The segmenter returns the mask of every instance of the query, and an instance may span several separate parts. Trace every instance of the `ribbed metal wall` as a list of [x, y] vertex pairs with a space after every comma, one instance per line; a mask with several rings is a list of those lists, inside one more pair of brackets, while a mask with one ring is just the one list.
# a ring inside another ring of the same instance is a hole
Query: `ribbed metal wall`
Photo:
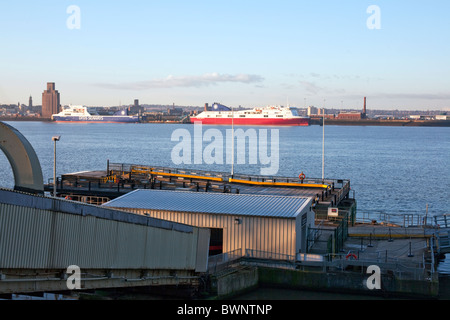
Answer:
[[[296, 218], [290, 218], [247, 216], [239, 216], [215, 214], [210, 214], [153, 210], [135, 209], [121, 209], [134, 213], [194, 226], [206, 228], [218, 228], [223, 229], [223, 252], [229, 252], [238, 249], [242, 249], [243, 255], [245, 249], [250, 249], [289, 255], [295, 255], [298, 251], [300, 232]], [[240, 223], [236, 224], [235, 219], [239, 219]]]
[[76, 265], [81, 268], [94, 269], [162, 269], [195, 270], [197, 259], [197, 253], [199, 233], [203, 231], [193, 227], [192, 232], [184, 232], [151, 226], [101, 218], [89, 215], [80, 215], [8, 204], [0, 202], [0, 268], [10, 269], [14, 268], [33, 269], [64, 269], [71, 265]]

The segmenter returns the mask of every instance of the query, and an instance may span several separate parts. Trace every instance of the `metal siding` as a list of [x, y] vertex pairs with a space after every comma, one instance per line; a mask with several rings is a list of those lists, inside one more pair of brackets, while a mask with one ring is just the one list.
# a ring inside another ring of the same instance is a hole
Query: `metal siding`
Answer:
[[196, 272], [206, 272], [208, 267], [209, 246], [210, 232], [209, 230], [205, 229], [196, 229], [197, 230], [194, 232], [198, 232], [198, 239], [196, 251], [197, 251], [196, 268], [195, 267]]
[[35, 269], [66, 268], [72, 264], [85, 268], [99, 269], [108, 268], [126, 268], [185, 269], [194, 270], [196, 263], [198, 232], [191, 233], [116, 221], [89, 216], [85, 216], [31, 208], [0, 203], [0, 268], [31, 268]]
[[[155, 218], [164, 219], [169, 219], [172, 221], [204, 228], [219, 228], [223, 229], [223, 252], [229, 252], [237, 249], [241, 249], [244, 254], [246, 249], [251, 249], [281, 254], [296, 255], [296, 220], [292, 219], [263, 217], [241, 216], [210, 214], [183, 212], [179, 212], [136, 209], [129, 210], [141, 214], [147, 214]], [[241, 224], [235, 224], [234, 218], [241, 218]]]
[[49, 222], [49, 214], [46, 214], [42, 211], [34, 215], [31, 209], [4, 204], [0, 204], [0, 267], [3, 268], [10, 265], [16, 268], [27, 268], [31, 266], [41, 267], [45, 267], [47, 263], [49, 236], [48, 230], [39, 227]]
[[113, 265], [114, 261], [114, 249], [116, 245], [116, 234], [118, 222], [110, 220], [101, 220], [95, 219], [95, 225], [93, 237], [94, 241], [93, 240], [91, 244], [92, 248], [92, 256], [85, 262], [95, 268], [99, 268], [103, 265], [110, 269]]

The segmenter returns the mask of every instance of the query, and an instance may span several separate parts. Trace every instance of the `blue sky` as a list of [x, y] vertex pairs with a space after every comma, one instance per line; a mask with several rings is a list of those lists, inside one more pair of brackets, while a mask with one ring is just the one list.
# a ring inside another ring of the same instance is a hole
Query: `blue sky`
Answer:
[[[41, 95], [48, 81], [55, 82], [63, 104], [104, 105], [131, 104], [135, 98], [146, 104], [200, 105], [217, 101], [227, 105], [248, 107], [290, 103], [295, 106], [312, 105], [329, 108], [361, 108], [364, 95], [368, 98], [368, 108], [395, 109], [450, 110], [450, 1], [361, 0], [275, 1], [260, 0], [158, 1], [101, 1], [63, 0], [29, 1], [0, 1], [1, 62], [0, 83], [0, 103], [27, 103], [30, 93], [35, 104], [41, 104]], [[80, 10], [80, 29], [68, 29], [66, 22], [72, 16], [66, 9], [75, 4]], [[381, 29], [369, 29], [366, 24], [374, 12], [366, 12], [370, 5], [378, 5]]]

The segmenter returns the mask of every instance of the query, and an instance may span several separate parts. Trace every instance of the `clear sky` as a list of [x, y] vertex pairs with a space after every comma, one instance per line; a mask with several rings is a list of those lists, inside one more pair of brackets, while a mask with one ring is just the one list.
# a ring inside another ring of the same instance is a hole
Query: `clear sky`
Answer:
[[[48, 82], [54, 82], [61, 95], [61, 103], [100, 106], [131, 104], [138, 98], [142, 104], [202, 105], [206, 103], [220, 102], [226, 105], [249, 107], [288, 103], [300, 107], [307, 105], [330, 108], [362, 108], [364, 95], [368, 100], [368, 107], [375, 109], [450, 110], [450, 0], [417, 1], [413, 0], [275, 0], [168, 0], [124, 1], [80, 0], [10, 1], [0, 0], [0, 103], [27, 103], [31, 94], [35, 104], [42, 104], [41, 95]], [[79, 17], [67, 8], [75, 4], [79, 9]], [[68, 21], [70, 26], [79, 25], [79, 29], [68, 28]], [[368, 9], [377, 6], [378, 11]]]

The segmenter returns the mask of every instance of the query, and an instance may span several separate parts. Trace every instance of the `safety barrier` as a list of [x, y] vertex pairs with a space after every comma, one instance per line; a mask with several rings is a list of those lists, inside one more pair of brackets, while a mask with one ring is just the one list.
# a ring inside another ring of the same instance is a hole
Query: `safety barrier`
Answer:
[[290, 255], [251, 249], [245, 249], [245, 253], [243, 256], [240, 249], [234, 251], [210, 257], [208, 261], [208, 273], [214, 273], [226, 270], [230, 265], [238, 263], [246, 265], [270, 267], [297, 270], [305, 268], [315, 268], [319, 271], [326, 272], [363, 272], [370, 266], [374, 265], [378, 266], [383, 274], [394, 276], [399, 279], [406, 280], [413, 280], [428, 281], [433, 279], [435, 266], [433, 261], [427, 262], [424, 256], [421, 262], [412, 262], [408, 260], [386, 256], [381, 251], [377, 258], [365, 259], [356, 259], [350, 254], [321, 254], [299, 253], [296, 256]]

